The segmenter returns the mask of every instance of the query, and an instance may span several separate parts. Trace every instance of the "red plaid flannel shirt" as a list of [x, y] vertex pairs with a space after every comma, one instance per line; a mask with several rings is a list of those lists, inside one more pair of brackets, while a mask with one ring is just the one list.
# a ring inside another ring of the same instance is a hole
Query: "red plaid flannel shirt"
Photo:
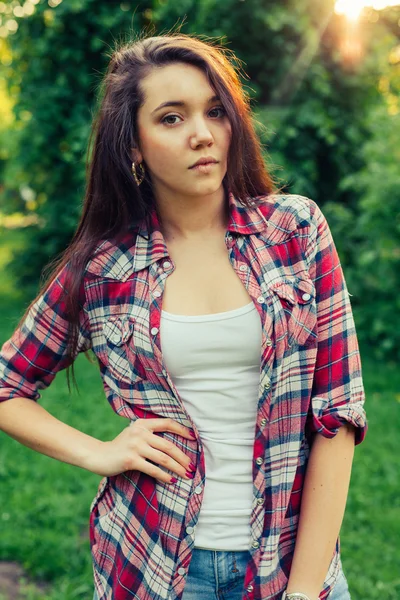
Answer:
[[[329, 226], [318, 205], [310, 199], [295, 195], [277, 195], [255, 198], [253, 209], [246, 208], [229, 192], [230, 219], [225, 238], [229, 261], [259, 311], [262, 327], [261, 361], [253, 460], [253, 495], [249, 544], [250, 556], [245, 579], [244, 600], [279, 600], [289, 577], [299, 517], [301, 496], [313, 431], [331, 438], [346, 421], [356, 426], [356, 445], [364, 439], [367, 429], [360, 358], [349, 295]], [[194, 480], [179, 479], [175, 486], [166, 485], [137, 470], [103, 478], [90, 508], [90, 538], [95, 587], [99, 600], [181, 600], [195, 539], [195, 529], [207, 480], [202, 441], [164, 365], [160, 340], [160, 320], [165, 279], [175, 270], [154, 209], [149, 221], [132, 228], [120, 243], [104, 239], [87, 265], [81, 290], [82, 306], [80, 316], [79, 353], [90, 348], [97, 357], [106, 397], [112, 409], [128, 423], [138, 418], [169, 417], [195, 430], [197, 439], [190, 441], [169, 432], [162, 435], [180, 447], [197, 467]], [[23, 324], [2, 347], [0, 354], [0, 402], [18, 396], [39, 400], [39, 390], [47, 387], [59, 371], [67, 367], [65, 306], [61, 298], [68, 264], [33, 306]], [[338, 537], [319, 600], [326, 600], [335, 583], [340, 567], [340, 541]]]

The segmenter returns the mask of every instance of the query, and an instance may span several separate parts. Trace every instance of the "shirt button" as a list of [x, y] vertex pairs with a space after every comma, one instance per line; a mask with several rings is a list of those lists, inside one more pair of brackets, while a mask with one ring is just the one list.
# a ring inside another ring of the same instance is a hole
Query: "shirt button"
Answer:
[[258, 457], [256, 460], [257, 465], [262, 465], [263, 463], [263, 459], [262, 457]]
[[156, 335], [158, 333], [159, 329], [157, 327], [153, 327], [151, 330], [151, 334], [154, 335]]
[[202, 485], [198, 485], [194, 490], [195, 494], [200, 494], [202, 493], [202, 489], [203, 489]]
[[262, 303], [266, 300], [265, 299], [263, 296], [259, 296], [257, 299], [257, 302]]
[[311, 299], [311, 295], [307, 293], [305, 293], [302, 295], [302, 299], [305, 301], [307, 301]]
[[271, 339], [269, 338], [267, 338], [266, 345], [268, 346], [272, 346], [272, 344], [273, 344]]
[[259, 544], [260, 545], [258, 541], [254, 541], [252, 544], [252, 547], [256, 549], [259, 548]]
[[167, 372], [164, 368], [162, 371], [162, 372], [164, 376], [167, 376]]
[[164, 260], [163, 267], [165, 270], [168, 269], [172, 266], [171, 262], [167, 261], [165, 261]]
[[242, 271], [247, 271], [248, 268], [247, 265], [242, 265], [244, 264], [240, 265], [239, 270]]
[[187, 526], [189, 527], [186, 527], [186, 533], [190, 535], [193, 534], [194, 530], [195, 529], [191, 526]]
[[267, 424], [267, 420], [268, 419], [264, 418], [260, 421], [260, 425], [263, 427]]
[[264, 503], [264, 499], [260, 497], [260, 498], [257, 499], [257, 503], [258, 505], [262, 505]]
[[185, 569], [181, 567], [181, 568], [178, 569], [178, 574], [181, 575], [185, 575], [186, 571]]
[[156, 291], [155, 290], [153, 294], [154, 296], [155, 297], [159, 297], [161, 296], [161, 292], [157, 290]]
[[252, 592], [254, 588], [253, 589], [253, 585], [249, 584], [247, 587], [247, 592]]

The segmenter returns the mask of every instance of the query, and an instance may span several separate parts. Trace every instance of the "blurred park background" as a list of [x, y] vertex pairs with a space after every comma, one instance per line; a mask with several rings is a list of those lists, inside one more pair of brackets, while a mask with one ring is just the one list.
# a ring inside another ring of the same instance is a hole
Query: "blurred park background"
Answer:
[[[0, 345], [10, 336], [26, 307], [37, 293], [44, 267], [67, 247], [78, 221], [84, 196], [86, 147], [100, 82], [115, 41], [127, 40], [145, 28], [159, 34], [179, 25], [182, 32], [217, 37], [239, 57], [248, 76], [242, 80], [251, 99], [256, 127], [264, 145], [266, 162], [284, 191], [303, 194], [318, 202], [328, 220], [340, 256], [352, 302], [361, 351], [369, 428], [365, 442], [356, 449], [349, 497], [341, 533], [343, 563], [353, 600], [398, 600], [400, 596], [400, 486], [399, 482], [400, 352], [400, 0], [144, 0], [140, 2], [101, 0], [0, 0]], [[99, 476], [30, 451], [2, 433], [0, 437], [0, 596], [7, 599], [52, 600], [92, 599], [92, 577], [88, 531], [89, 506], [97, 490]], [[64, 374], [59, 374], [50, 388], [42, 393], [41, 403], [56, 417], [99, 439], [110, 440], [125, 426], [107, 405], [97, 368], [80, 355], [75, 365], [79, 389], [69, 394]]]

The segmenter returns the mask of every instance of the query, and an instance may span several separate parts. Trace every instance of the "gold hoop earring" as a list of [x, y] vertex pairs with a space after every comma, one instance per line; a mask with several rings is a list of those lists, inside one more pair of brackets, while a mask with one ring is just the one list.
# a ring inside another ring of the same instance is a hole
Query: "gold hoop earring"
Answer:
[[145, 177], [145, 170], [142, 163], [138, 164], [139, 170], [139, 178], [136, 171], [136, 167], [134, 162], [132, 162], [132, 172], [137, 185], [140, 186], [140, 185], [143, 181]]

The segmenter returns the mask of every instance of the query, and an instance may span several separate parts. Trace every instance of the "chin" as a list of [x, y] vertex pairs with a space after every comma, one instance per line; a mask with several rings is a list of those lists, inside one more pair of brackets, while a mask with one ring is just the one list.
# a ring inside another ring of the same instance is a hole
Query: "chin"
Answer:
[[194, 191], [193, 189], [193, 193], [196, 195], [200, 195], [202, 196], [214, 194], [220, 190], [222, 186], [222, 181], [220, 182], [213, 182], [210, 181], [206, 182], [202, 182], [202, 184], [198, 185]]

